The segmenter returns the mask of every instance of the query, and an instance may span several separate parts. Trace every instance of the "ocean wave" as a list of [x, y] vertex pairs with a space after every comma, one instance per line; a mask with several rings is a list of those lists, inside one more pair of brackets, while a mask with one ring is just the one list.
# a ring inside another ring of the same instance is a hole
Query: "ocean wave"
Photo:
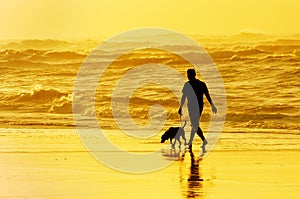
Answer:
[[270, 54], [270, 53], [265, 51], [254, 48], [250, 49], [249, 49], [237, 51], [234, 53], [239, 56], [250, 56], [255, 55], [266, 54]]
[[168, 98], [160, 99], [161, 100], [153, 98], [152, 99], [139, 97], [131, 97], [129, 102], [135, 105], [150, 105], [159, 104], [163, 106], [172, 107], [178, 107], [179, 105], [178, 99], [176, 98], [171, 98], [173, 97]]
[[237, 55], [233, 55], [230, 59], [230, 61], [243, 61], [254, 60], [252, 58], [242, 57]]
[[70, 94], [67, 95], [69, 96], [61, 96], [60, 98], [56, 99], [53, 101], [51, 106], [49, 110], [50, 113], [55, 113], [68, 114], [72, 113], [72, 95]]
[[269, 122], [263, 121], [256, 121], [250, 120], [252, 121], [249, 121], [240, 125], [243, 128], [247, 128], [264, 129], [277, 129], [294, 130], [300, 130], [300, 125], [292, 124], [288, 124], [272, 122], [268, 121]]
[[278, 113], [258, 113], [254, 114], [248, 113], [227, 113], [226, 116], [226, 121], [235, 123], [235, 125], [239, 127], [256, 128], [263, 128], [268, 129], [266, 128], [275, 129], [291, 129], [300, 130], [300, 125], [295, 124], [291, 124], [291, 121], [299, 121], [300, 117], [297, 115], [290, 115]]
[[0, 56], [1, 60], [10, 61], [14, 61], [18, 60], [19, 61], [38, 62], [44, 62], [42, 63], [49, 62], [56, 62], [65, 61], [74, 62], [74, 60], [83, 60], [86, 56], [86, 54], [81, 54], [76, 52], [70, 51], [54, 51], [38, 50], [30, 49], [28, 50], [8, 50], [0, 51]]
[[246, 122], [256, 120], [262, 121], [268, 119], [281, 119], [285, 116], [282, 114], [266, 114], [268, 113], [262, 114], [258, 114], [240, 113], [229, 113], [227, 114], [226, 115], [226, 120], [229, 121], [242, 122]]
[[298, 39], [278, 39], [273, 42], [274, 43], [278, 45], [296, 45], [300, 46], [300, 40]]
[[272, 54], [261, 50], [255, 49], [257, 48], [251, 48], [253, 49], [240, 50], [236, 51], [230, 50], [226, 50], [214, 51], [210, 52], [210, 56], [214, 59], [229, 59], [232, 61], [237, 61], [253, 59], [258, 58], [262, 56]]
[[19, 120], [0, 120], [0, 126], [5, 127], [9, 126], [12, 127], [25, 128], [58, 128], [56, 127], [63, 128], [68, 128], [73, 127], [75, 126], [70, 119], [67, 121], [61, 122], [64, 120], [58, 121], [51, 121], [37, 120], [27, 121], [27, 120], [23, 118], [21, 120], [19, 117]]
[[264, 60], [264, 59], [268, 60], [269, 59], [278, 59], [291, 58], [295, 58], [299, 54], [297, 50], [293, 49], [288, 50], [290, 51], [278, 53], [279, 52], [269, 52], [264, 50], [256, 49], [258, 48], [253, 48], [251, 49], [244, 50], [238, 51], [227, 50], [213, 51], [209, 52], [210, 56], [214, 59], [230, 59], [238, 57], [245, 60], [248, 60], [249, 58], [254, 59]]
[[50, 64], [46, 63], [34, 62], [27, 60], [4, 60], [6, 61], [1, 61], [0, 64], [1, 67], [7, 67], [16, 68], [20, 67], [25, 68], [29, 68], [33, 67], [40, 68], [44, 67], [44, 68], [52, 66]]
[[29, 92], [23, 92], [15, 95], [5, 96], [0, 97], [1, 104], [2, 104], [2, 110], [20, 111], [25, 113], [26, 112], [57, 113], [60, 114], [72, 114], [72, 95], [68, 93], [62, 92], [55, 89], [43, 89], [38, 87], [34, 88]]
[[[300, 49], [300, 45], [279, 45], [271, 43], [268, 45], [264, 44], [252, 45], [248, 45], [236, 44], [230, 47], [226, 46], [222, 46], [218, 48], [208, 47], [207, 50], [211, 57], [217, 60], [221, 59], [233, 61], [243, 61], [251, 59], [267, 60], [272, 59], [283, 59], [287, 57], [295, 57], [299, 56]], [[6, 50], [0, 51], [1, 66], [40, 66], [40, 67], [54, 64], [56, 65], [64, 63], [81, 63], [87, 55], [87, 52], [81, 53], [70, 50], [66, 51], [44, 50], [31, 49], [19, 50], [10, 49]], [[172, 55], [172, 53], [163, 51], [158, 49], [152, 49], [150, 45], [149, 48], [147, 48], [128, 53], [127, 49], [110, 50], [110, 49], [98, 51], [96, 53], [90, 55], [99, 61], [109, 59], [116, 56], [120, 58], [116, 59], [116, 63], [123, 65], [130, 63], [136, 65], [153, 62], [153, 63], [172, 64], [182, 64], [180, 61], [180, 57]], [[199, 51], [197, 48], [189, 46], [175, 44], [177, 45], [168, 46], [169, 49], [173, 49], [187, 55], [192, 55]], [[126, 56], [122, 54], [126, 52]]]
[[300, 45], [275, 45], [271, 43], [271, 45], [257, 45], [255, 48], [263, 51], [266, 52], [280, 54], [291, 54], [296, 50], [300, 50]]
[[63, 52], [48, 52], [44, 54], [45, 55], [39, 58], [41, 59], [45, 59], [46, 57], [46, 61], [48, 60], [55, 61], [68, 60], [72, 60], [76, 59], [83, 60], [86, 56], [85, 54], [81, 54], [74, 52], [70, 51], [67, 51]]
[[44, 54], [47, 51], [37, 50], [33, 50], [33, 49], [21, 51], [9, 49], [9, 50], [0, 51], [0, 58], [3, 60], [15, 60], [26, 59], [30, 58], [34, 55]]
[[44, 40], [33, 39], [29, 40], [24, 40], [9, 42], [0, 46], [0, 49], [6, 49], [25, 50], [30, 49], [43, 50], [62, 49], [75, 49], [85, 47], [95, 47], [97, 42], [91, 40], [87, 40], [80, 42], [73, 42], [58, 40], [54, 40], [50, 39]]
[[38, 62], [34, 62], [26, 60], [11, 60], [7, 61], [0, 61], [0, 66], [1, 70], [15, 70], [15, 72], [24, 72], [20, 70], [17, 69], [28, 70], [33, 69], [32, 73], [33, 71], [37, 69], [41, 69], [42, 70], [46, 68], [59, 68], [61, 69], [66, 68], [75, 69], [79, 67], [82, 63], [83, 62], [78, 62], [75, 60], [74, 60], [70, 62], [51, 62], [53, 63], [47, 62], [42, 62], [44, 61]]
[[224, 51], [219, 51], [211, 52], [210, 55], [212, 58], [220, 58], [218, 59], [230, 58], [235, 55], [235, 51], [230, 51], [226, 50]]
[[31, 89], [31, 92], [26, 92], [11, 96], [5, 98], [7, 99], [4, 99], [8, 102], [29, 102], [42, 104], [47, 103], [51, 103], [55, 100], [60, 98], [64, 96], [67, 97], [68, 95], [68, 93], [64, 93], [54, 89], [43, 89], [38, 87]]

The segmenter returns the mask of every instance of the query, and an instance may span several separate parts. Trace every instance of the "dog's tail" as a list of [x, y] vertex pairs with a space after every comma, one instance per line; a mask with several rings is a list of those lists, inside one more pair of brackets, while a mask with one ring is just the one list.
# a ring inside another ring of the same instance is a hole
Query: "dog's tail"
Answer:
[[180, 128], [184, 128], [185, 127], [187, 122], [186, 121], [185, 119], [184, 125]]

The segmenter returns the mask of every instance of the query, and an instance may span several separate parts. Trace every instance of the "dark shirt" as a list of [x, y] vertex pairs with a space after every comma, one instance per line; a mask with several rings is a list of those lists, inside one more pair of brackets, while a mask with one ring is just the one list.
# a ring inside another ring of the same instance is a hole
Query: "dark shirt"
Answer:
[[184, 86], [182, 92], [187, 97], [188, 101], [188, 107], [191, 108], [199, 106], [200, 109], [204, 108], [203, 107], [203, 95], [204, 93], [207, 97], [208, 95], [208, 91], [207, 87], [205, 83], [197, 79], [192, 80], [188, 81], [184, 84]]

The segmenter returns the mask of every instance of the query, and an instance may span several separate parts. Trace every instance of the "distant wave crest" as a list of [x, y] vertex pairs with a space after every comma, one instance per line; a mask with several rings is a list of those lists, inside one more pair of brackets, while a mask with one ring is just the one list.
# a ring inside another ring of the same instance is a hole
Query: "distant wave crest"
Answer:
[[61, 92], [55, 89], [43, 89], [38, 87], [34, 87], [30, 92], [23, 92], [18, 94], [0, 98], [4, 108], [11, 109], [9, 110], [25, 109], [25, 107], [28, 111], [39, 112], [62, 113], [72, 113], [72, 95], [67, 93]]
[[61, 98], [62, 96], [66, 96], [69, 94], [60, 92], [58, 90], [52, 89], [47, 89], [35, 88], [31, 90], [31, 92], [26, 93], [22, 93], [15, 95], [7, 97], [6, 100], [12, 102], [23, 102], [42, 103], [50, 103], [57, 99]]

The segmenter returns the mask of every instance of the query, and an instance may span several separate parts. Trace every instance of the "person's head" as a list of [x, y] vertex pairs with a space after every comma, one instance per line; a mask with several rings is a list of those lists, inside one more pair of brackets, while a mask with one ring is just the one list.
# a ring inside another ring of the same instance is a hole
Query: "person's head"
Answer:
[[187, 72], [187, 76], [189, 80], [192, 80], [196, 78], [196, 73], [194, 69], [188, 69]]

